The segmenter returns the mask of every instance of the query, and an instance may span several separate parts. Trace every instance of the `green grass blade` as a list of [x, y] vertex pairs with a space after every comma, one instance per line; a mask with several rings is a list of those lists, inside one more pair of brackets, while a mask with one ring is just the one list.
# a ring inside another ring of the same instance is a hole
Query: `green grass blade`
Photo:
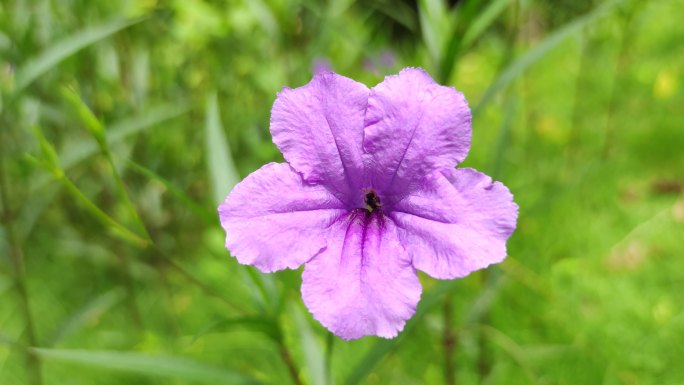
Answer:
[[621, 1], [613, 1], [604, 4], [587, 14], [571, 22], [548, 36], [540, 43], [523, 55], [511, 63], [488, 88], [479, 103], [473, 110], [473, 115], [479, 113], [493, 98], [497, 94], [519, 76], [532, 65], [541, 59], [547, 53], [571, 36], [580, 33], [585, 27], [607, 15]]
[[445, 38], [450, 35], [452, 25], [448, 21], [447, 16], [446, 5], [443, 0], [419, 0], [418, 7], [420, 24], [423, 41], [434, 63], [440, 63], [443, 49], [445, 45]]
[[82, 328], [88, 323], [98, 318], [108, 310], [118, 303], [125, 295], [124, 291], [118, 288], [116, 288], [99, 295], [89, 302], [65, 321], [59, 328], [57, 328], [46, 344], [46, 346], [53, 346], [61, 341], [65, 338], [75, 333]]
[[209, 97], [207, 102], [205, 122], [207, 163], [213, 189], [213, 196], [215, 203], [219, 203], [223, 201], [231, 189], [239, 180], [238, 174], [232, 159], [227, 140], [222, 127], [216, 93], [212, 93]]
[[150, 376], [162, 377], [213, 384], [259, 384], [261, 383], [235, 371], [186, 359], [166, 356], [154, 356], [136, 352], [109, 351], [70, 350], [34, 348], [33, 352], [46, 361], [63, 362], [72, 363], [92, 367], [139, 374]]
[[146, 247], [149, 243], [149, 239], [141, 237], [117, 221], [102, 210], [84, 194], [81, 191], [66, 175], [60, 164], [53, 146], [45, 137], [41, 129], [37, 126], [33, 132], [41, 149], [41, 159], [34, 158], [36, 163], [50, 172], [55, 179], [62, 184], [70, 195], [78, 202], [83, 205], [86, 210], [104, 225], [118, 236], [136, 246], [141, 247]]
[[134, 20], [116, 20], [81, 30], [71, 35], [60, 41], [53, 43], [44, 51], [28, 61], [24, 66], [20, 67], [17, 72], [15, 92], [20, 92], [28, 86], [39, 77], [63, 60], [86, 47], [110, 36], [130, 26], [140, 22], [143, 19], [136, 19]]
[[311, 383], [325, 385], [329, 384], [330, 375], [326, 372], [325, 355], [319, 342], [315, 337], [314, 332], [299, 306], [292, 306], [295, 323], [300, 334], [302, 350], [304, 354], [305, 364], [304, 366], [308, 371]]
[[208, 225], [215, 225], [217, 221], [215, 213], [199, 205], [189, 196], [182, 190], [166, 179], [160, 176], [153, 171], [129, 159], [127, 163], [130, 169], [143, 175], [150, 179], [162, 184], [171, 194], [175, 198], [183, 205], [194, 213]]
[[[107, 143], [111, 145], [115, 144], [131, 136], [160, 123], [179, 116], [189, 111], [190, 107], [184, 107], [176, 105], [163, 105], [149, 109], [144, 115], [133, 117], [111, 125], [106, 132]], [[98, 145], [90, 140], [83, 140], [65, 146], [58, 156], [63, 169], [68, 170], [88, 158], [98, 153], [99, 149]], [[45, 186], [52, 179], [43, 175], [38, 175], [32, 180], [31, 184], [33, 192]]]
[[74, 110], [98, 144], [100, 151], [109, 165], [111, 173], [115, 183], [114, 184], [119, 201], [122, 202], [127, 212], [128, 218], [133, 221], [137, 231], [149, 239], [149, 235], [138, 211], [129, 194], [125, 183], [115, 163], [106, 138], [105, 130], [105, 126], [94, 114], [77, 93], [70, 89], [64, 88], [62, 94], [66, 101]]
[[511, 0], [494, 0], [485, 9], [468, 27], [462, 38], [460, 49], [467, 49], [503, 12], [511, 2]]
[[280, 341], [282, 338], [281, 332], [276, 322], [270, 318], [262, 316], [247, 316], [243, 317], [240, 317], [216, 321], [202, 328], [192, 339], [192, 344], [205, 335], [215, 331], [224, 332], [239, 328], [262, 333], [274, 341]]

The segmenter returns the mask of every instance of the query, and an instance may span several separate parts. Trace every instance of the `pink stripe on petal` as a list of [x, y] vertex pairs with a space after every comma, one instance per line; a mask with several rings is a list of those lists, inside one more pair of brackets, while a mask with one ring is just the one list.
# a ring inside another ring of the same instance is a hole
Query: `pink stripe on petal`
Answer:
[[362, 210], [352, 212], [333, 226], [327, 248], [306, 264], [302, 280], [302, 295], [304, 302], [315, 318], [336, 335], [347, 340], [373, 335], [388, 338], [394, 338], [414, 312], [422, 290], [414, 268], [398, 240], [395, 224], [380, 213], [368, 213]]

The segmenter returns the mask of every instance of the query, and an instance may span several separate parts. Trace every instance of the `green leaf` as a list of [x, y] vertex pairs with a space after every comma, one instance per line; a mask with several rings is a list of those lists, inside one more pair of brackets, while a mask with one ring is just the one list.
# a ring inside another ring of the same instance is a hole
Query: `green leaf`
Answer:
[[44, 168], [51, 173], [55, 180], [61, 183], [74, 200], [80, 203], [87, 211], [118, 236], [136, 246], [141, 247], [145, 247], [149, 244], [149, 240], [140, 236], [127, 228], [102, 210], [81, 191], [66, 175], [58, 160], [53, 146], [45, 137], [40, 127], [36, 126], [34, 130], [34, 135], [38, 142], [41, 148], [41, 158], [36, 160], [38, 165]]
[[133, 20], [116, 20], [81, 30], [61, 40], [50, 45], [47, 49], [30, 60], [17, 71], [15, 92], [17, 93], [23, 90], [39, 77], [63, 60], [86, 47], [110, 36], [130, 26], [140, 22], [144, 19], [137, 19]]
[[469, 26], [462, 38], [461, 45], [462, 50], [467, 48], [499, 17], [511, 2], [511, 0], [494, 0], [489, 4]]
[[168, 180], [160, 176], [153, 171], [129, 159], [127, 163], [131, 170], [135, 171], [143, 175], [152, 180], [156, 181], [164, 186], [171, 194], [175, 198], [187, 208], [193, 212], [207, 224], [213, 226], [216, 222], [216, 218], [214, 212], [208, 210], [204, 207], [199, 205], [186, 193]]
[[53, 346], [61, 341], [65, 338], [75, 333], [86, 325], [99, 317], [116, 304], [124, 297], [125, 293], [120, 288], [116, 288], [100, 295], [91, 300], [69, 318], [55, 331], [46, 344], [48, 346]]
[[33, 348], [33, 352], [46, 361], [67, 362], [91, 367], [114, 370], [151, 376], [163, 377], [214, 384], [258, 384], [262, 383], [235, 371], [182, 358], [164, 356], [154, 356], [142, 353], [133, 352], [111, 351], [69, 350]]
[[106, 138], [105, 130], [105, 126], [95, 115], [76, 92], [67, 88], [62, 88], [62, 95], [78, 115], [90, 133], [98, 144], [101, 153], [109, 164], [111, 173], [115, 183], [114, 184], [118, 200], [123, 203], [125, 208], [128, 213], [128, 218], [132, 220], [136, 230], [144, 235], [144, 237], [149, 239], [149, 235], [140, 215], [127, 190], [126, 185], [115, 163]]
[[292, 306], [295, 323], [301, 339], [301, 345], [305, 360], [305, 367], [309, 372], [311, 383], [316, 384], [326, 385], [330, 383], [330, 377], [326, 370], [325, 359], [325, 355], [318, 340], [316, 339], [310, 324], [304, 316], [299, 306]]
[[81, 98], [81, 96], [73, 89], [66, 87], [62, 87], [61, 92], [62, 95], [72, 109], [78, 116], [84, 124], [86, 128], [101, 146], [106, 146], [105, 127]]
[[449, 21], [446, 6], [443, 0], [419, 0], [418, 5], [420, 25], [423, 39], [431, 58], [435, 64], [441, 62], [442, 51], [445, 46], [446, 37], [450, 36], [452, 25]]
[[[133, 117], [111, 125], [108, 129], [106, 134], [107, 142], [111, 145], [115, 144], [126, 138], [143, 130], [165, 121], [179, 116], [187, 112], [191, 108], [175, 105], [162, 105], [148, 110], [144, 115]], [[99, 152], [99, 146], [91, 140], [83, 140], [66, 145], [62, 151], [60, 151], [58, 157], [62, 166], [65, 171]], [[31, 183], [33, 191], [38, 190], [44, 186], [53, 179], [40, 174], [34, 178]]]
[[274, 341], [280, 341], [282, 337], [280, 330], [276, 322], [272, 318], [261, 316], [246, 316], [244, 317], [240, 317], [221, 320], [214, 322], [201, 329], [193, 338], [192, 343], [196, 342], [201, 337], [209, 333], [210, 332], [218, 330], [223, 332], [237, 328], [242, 328], [263, 333]]
[[212, 92], [207, 101], [205, 122], [207, 163], [212, 184], [215, 203], [219, 203], [223, 201], [231, 189], [239, 180], [238, 174], [232, 159], [231, 153], [228, 144], [220, 119], [220, 114], [216, 94]]
[[584, 16], [576, 19], [548, 36], [540, 43], [523, 55], [511, 63], [488, 88], [479, 103], [473, 110], [473, 115], [479, 113], [492, 99], [495, 95], [519, 76], [533, 64], [540, 60], [547, 53], [571, 36], [582, 32], [585, 27], [605, 16], [621, 1], [614, 1], [603, 4]]

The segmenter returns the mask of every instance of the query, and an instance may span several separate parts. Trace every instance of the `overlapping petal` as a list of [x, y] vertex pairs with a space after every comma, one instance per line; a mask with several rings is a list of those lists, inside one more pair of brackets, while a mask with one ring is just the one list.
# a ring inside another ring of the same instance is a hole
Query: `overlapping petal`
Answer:
[[371, 89], [365, 121], [364, 149], [372, 155], [373, 164], [371, 170], [373, 185], [386, 195], [402, 194], [417, 188], [421, 180], [435, 170], [453, 167], [467, 156], [471, 141], [471, 114], [464, 96], [453, 88], [439, 85], [422, 69], [408, 68], [396, 75], [387, 77], [384, 81]]
[[243, 264], [253, 265], [266, 273], [287, 268], [297, 268], [325, 247], [333, 223], [347, 212], [344, 205], [324, 187], [307, 184], [288, 164], [269, 163], [251, 174], [235, 187], [226, 199], [219, 207], [219, 214], [222, 225], [226, 232], [226, 248]]
[[390, 217], [397, 223], [399, 238], [412, 259], [415, 268], [439, 279], [450, 279], [465, 276], [474, 271], [502, 261], [506, 256], [506, 241], [513, 232], [516, 226], [518, 207], [513, 201], [513, 196], [503, 184], [492, 181], [490, 177], [474, 170], [467, 169], [448, 169], [435, 172], [426, 179], [422, 188], [394, 205]]
[[327, 248], [306, 264], [303, 275], [302, 290], [303, 300], [316, 319], [334, 333], [345, 339], [354, 339], [369, 335], [375, 335], [387, 338], [394, 337], [403, 327], [405, 321], [413, 315], [421, 292], [421, 286], [407, 253], [397, 239], [397, 228], [391, 220], [379, 214], [358, 210], [333, 225]]
[[331, 72], [320, 72], [305, 86], [294, 89], [285, 88], [278, 95], [272, 109], [270, 127], [274, 143], [279, 147], [288, 163], [303, 176], [306, 181], [314, 183], [322, 183], [330, 187], [344, 200], [356, 196], [355, 191], [361, 187], [364, 167], [362, 157], [363, 125], [369, 90], [366, 86], [353, 80]]

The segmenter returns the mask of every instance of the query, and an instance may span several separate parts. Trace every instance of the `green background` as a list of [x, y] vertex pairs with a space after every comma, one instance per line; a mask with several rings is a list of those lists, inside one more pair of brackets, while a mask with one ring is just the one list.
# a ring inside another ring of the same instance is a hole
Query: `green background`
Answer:
[[[1, 0], [0, 11], [0, 384], [447, 384], [684, 384], [684, 95], [684, 31], [681, 0], [624, 1], [476, 0], [451, 1], [175, 0]], [[308, 82], [316, 65], [324, 65], [371, 86], [406, 66], [422, 66], [440, 83], [454, 86], [465, 94], [474, 112], [472, 149], [464, 166], [474, 167], [509, 185], [521, 210], [517, 229], [508, 244], [509, 257], [503, 263], [460, 280], [438, 281], [421, 274], [424, 292], [416, 315], [394, 341], [370, 337], [348, 343], [330, 335], [303, 307], [299, 293], [300, 270], [265, 275], [237, 263], [225, 249], [215, 207], [236, 182], [269, 161], [283, 161], [268, 132], [270, 108], [281, 86], [298, 87]]]

